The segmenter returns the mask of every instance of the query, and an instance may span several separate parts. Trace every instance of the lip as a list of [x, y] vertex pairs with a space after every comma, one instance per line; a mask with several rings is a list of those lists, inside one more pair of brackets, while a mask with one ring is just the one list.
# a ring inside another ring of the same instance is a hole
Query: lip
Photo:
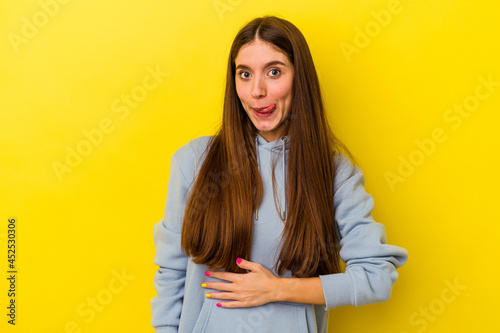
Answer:
[[[261, 113], [270, 113], [274, 111], [276, 107], [276, 104], [272, 104], [265, 107], [255, 108], [251, 108], [255, 111]], [[269, 109], [268, 111], [262, 112], [263, 110], [267, 110], [265, 109]]]
[[[257, 108], [252, 108], [254, 112], [255, 115], [260, 118], [267, 118], [271, 116], [274, 112], [276, 109], [276, 104], [272, 104], [267, 107]], [[266, 110], [265, 112], [261, 112], [264, 110]]]

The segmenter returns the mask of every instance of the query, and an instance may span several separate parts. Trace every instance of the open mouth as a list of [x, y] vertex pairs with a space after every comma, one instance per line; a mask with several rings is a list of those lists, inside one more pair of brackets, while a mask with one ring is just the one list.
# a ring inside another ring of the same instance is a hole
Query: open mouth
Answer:
[[270, 106], [262, 108], [251, 108], [256, 112], [262, 114], [270, 113], [274, 111], [276, 109], [276, 105], [275, 104], [271, 104]]

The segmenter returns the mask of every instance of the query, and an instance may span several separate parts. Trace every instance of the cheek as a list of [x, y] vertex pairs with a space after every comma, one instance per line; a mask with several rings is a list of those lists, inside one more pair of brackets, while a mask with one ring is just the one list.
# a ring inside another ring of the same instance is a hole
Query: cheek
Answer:
[[239, 98], [243, 103], [246, 100], [247, 96], [246, 92], [244, 88], [238, 84], [236, 84], [236, 91]]
[[289, 85], [280, 85], [282, 86], [278, 86], [273, 89], [273, 95], [277, 98], [287, 98], [290, 96], [291, 96], [292, 91], [291, 90], [291, 86]]

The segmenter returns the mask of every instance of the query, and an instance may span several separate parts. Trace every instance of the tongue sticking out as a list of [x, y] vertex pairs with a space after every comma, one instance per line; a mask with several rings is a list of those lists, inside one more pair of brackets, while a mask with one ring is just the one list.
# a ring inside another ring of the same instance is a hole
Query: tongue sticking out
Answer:
[[268, 112], [273, 111], [276, 105], [274, 104], [273, 104], [268, 107], [258, 112], [263, 113], [264, 113]]

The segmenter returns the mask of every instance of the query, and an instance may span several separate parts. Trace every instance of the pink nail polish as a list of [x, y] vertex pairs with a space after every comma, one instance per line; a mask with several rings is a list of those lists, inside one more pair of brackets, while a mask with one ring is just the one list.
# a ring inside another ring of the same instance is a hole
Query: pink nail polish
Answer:
[[217, 307], [221, 307], [221, 303], [217, 303], [216, 305]]
[[206, 271], [208, 272], [205, 272], [206, 277], [207, 276], [210, 276], [210, 272]]
[[236, 261], [237, 261], [238, 264], [241, 263], [242, 259], [238, 257]]

